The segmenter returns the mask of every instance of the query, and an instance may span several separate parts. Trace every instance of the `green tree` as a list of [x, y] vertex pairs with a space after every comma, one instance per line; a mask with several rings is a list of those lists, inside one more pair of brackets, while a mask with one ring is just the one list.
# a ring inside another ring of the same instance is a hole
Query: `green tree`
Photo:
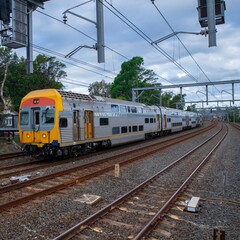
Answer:
[[11, 66], [12, 65], [16, 64], [16, 63], [18, 59], [17, 55], [13, 53], [12, 52], [9, 48], [0, 48], [0, 98], [2, 102], [2, 108], [3, 112], [10, 110], [13, 108], [11, 99], [8, 93], [5, 93], [6, 84], [9, 74], [9, 70]]
[[35, 89], [54, 88], [59, 89], [63, 88], [63, 86], [61, 82], [59, 82], [60, 79], [66, 77], [67, 75], [65, 71], [62, 69], [66, 67], [65, 64], [55, 60], [55, 57], [48, 57], [44, 55], [38, 55], [34, 61], [33, 63], [34, 71], [33, 75], [35, 80], [37, 83], [37, 85]]
[[0, 83], [3, 78], [5, 67], [1, 67], [6, 65], [6, 63], [9, 63], [8, 67], [8, 71], [5, 83], [3, 89], [4, 96], [10, 98], [13, 106], [14, 110], [18, 111], [21, 99], [29, 92], [33, 90], [51, 88], [60, 89], [64, 88], [63, 84], [58, 81], [62, 78], [67, 76], [66, 72], [64, 71], [65, 65], [57, 60], [53, 57], [48, 57], [44, 55], [38, 55], [33, 63], [34, 69], [34, 74], [26, 74], [26, 61], [24, 58], [20, 58], [10, 50], [7, 48], [0, 48]]
[[194, 105], [188, 106], [187, 107], [186, 111], [191, 111], [196, 112], [197, 111], [196, 108], [196, 104], [192, 104]]
[[[185, 98], [186, 94], [182, 94], [182, 101], [181, 100], [181, 94], [176, 94], [178, 95], [174, 95], [171, 100], [171, 107], [174, 108], [180, 109], [183, 110], [185, 105]], [[182, 102], [182, 106], [181, 103], [181, 101]]]
[[[152, 71], [154, 70], [146, 70], [143, 66], [144, 62], [142, 57], [134, 57], [130, 60], [125, 62], [121, 65], [121, 69], [119, 74], [115, 78], [110, 91], [112, 97], [115, 98], [131, 101], [132, 97], [132, 93], [131, 89], [134, 88], [138, 88], [154, 86], [156, 82], [156, 74]], [[144, 92], [144, 93], [141, 97], [141, 101], [145, 103], [149, 103], [149, 99], [152, 93], [148, 92]]]
[[112, 96], [110, 94], [111, 83], [106, 83], [105, 80], [101, 80], [103, 81], [97, 82], [97, 81], [89, 85], [88, 92], [89, 90], [90, 95], [94, 95], [99, 96], [108, 97]]

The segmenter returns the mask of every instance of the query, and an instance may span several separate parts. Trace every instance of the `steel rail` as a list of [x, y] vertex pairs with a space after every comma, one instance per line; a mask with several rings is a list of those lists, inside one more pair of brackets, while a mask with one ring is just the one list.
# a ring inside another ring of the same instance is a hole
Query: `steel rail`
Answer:
[[[4, 178], [25, 173], [39, 170], [53, 166], [56, 166], [64, 164], [72, 161], [72, 159], [66, 159], [68, 160], [61, 161], [57, 161], [49, 163], [40, 166], [30, 167], [32, 168], [23, 169], [18, 171], [1, 174], [0, 173], [0, 178]], [[0, 171], [12, 170], [14, 168], [18, 168], [27, 166], [31, 164], [32, 163], [45, 162], [41, 160], [34, 160], [36, 161], [32, 161], [29, 163], [23, 163], [0, 168]], [[200, 133], [206, 131], [214, 126], [214, 124], [212, 124], [210, 125], [204, 129], [202, 129], [194, 133], [198, 133]], [[167, 142], [171, 140], [172, 139], [164, 141]], [[81, 160], [83, 159], [79, 159], [79, 161]], [[193, 134], [192, 132], [190, 135]], [[189, 135], [189, 134], [185, 134], [188, 135]]]
[[[53, 178], [72, 173], [74, 171], [82, 170], [94, 166], [102, 164], [108, 161], [111, 161], [117, 158], [114, 155], [113, 157], [109, 157], [89, 163], [77, 167], [75, 166], [73, 167], [65, 170], [56, 172], [46, 176], [42, 176], [34, 178], [24, 182], [13, 184], [12, 185], [0, 188], [0, 194], [3, 193], [14, 190], [22, 188], [31, 185], [29, 184], [34, 184], [42, 182]], [[150, 148], [154, 146], [159, 146], [160, 143], [161, 145], [155, 152], [161, 151], [166, 148], [187, 140], [202, 133], [207, 131], [213, 127], [215, 125], [210, 125], [210, 126], [197, 132], [187, 134], [187, 135], [183, 136], [179, 136], [173, 139], [169, 139], [164, 141], [165, 142], [157, 142], [150, 145], [152, 146], [147, 146]], [[139, 153], [139, 150], [130, 150], [132, 151], [125, 152], [117, 155], [118, 158], [125, 157], [127, 153], [129, 156], [130, 154]], [[139, 157], [135, 159], [134, 160], [134, 161], [139, 159]], [[144, 157], [143, 153], [140, 157]]]
[[53, 239], [56, 240], [62, 240], [69, 239], [73, 237], [79, 232], [86, 228], [91, 224], [95, 222], [98, 218], [104, 215], [110, 211], [115, 208], [122, 202], [143, 188], [157, 177], [164, 172], [170, 169], [182, 160], [188, 156], [207, 143], [222, 131], [222, 129], [216, 133], [212, 136], [196, 147], [188, 152], [178, 159], [157, 173], [150, 178], [144, 181], [144, 182], [137, 186], [133, 189], [105, 207], [100, 210], [74, 226], [68, 230], [64, 232], [55, 238]]
[[225, 138], [228, 133], [228, 127], [227, 130], [225, 134], [224, 135], [214, 147], [207, 155], [202, 161], [196, 168], [183, 183], [178, 189], [168, 200], [164, 205], [149, 222], [145, 226], [133, 239], [136, 240], [140, 239], [146, 235], [147, 233], [156, 223], [158, 221], [163, 217], [163, 215], [171, 206], [179, 196], [182, 193], [183, 189], [187, 187], [197, 172], [199, 172], [201, 169], [206, 163], [210, 158], [214, 151], [215, 151]]
[[[103, 174], [114, 169], [115, 165], [114, 163], [109, 166], [103, 168], [103, 169], [92, 172], [84, 176], [72, 179], [57, 185], [53, 187], [48, 188], [24, 197], [0, 205], [0, 211], [1, 211], [20, 205], [38, 197], [41, 197], [61, 190], [92, 178]], [[130, 157], [130, 159], [119, 162], [120, 166], [123, 166], [146, 157], [150, 154], [154, 154], [161, 151], [166, 148], [174, 145], [172, 144], [176, 144], [180, 141], [178, 137], [177, 140], [177, 142], [175, 138], [170, 141], [175, 141], [174, 143], [170, 142], [168, 145], [159, 147], [155, 142], [156, 147], [153, 151], [142, 154], [141, 152], [139, 155], [139, 150], [134, 150], [129, 152], [137, 152], [139, 156]], [[52, 179], [52, 175], [59, 176], [59, 172], [51, 175], [45, 176], [23, 182], [19, 184], [15, 184], [10, 186], [1, 188], [0, 193], [2, 193], [19, 188], [19, 186], [29, 186], [29, 181], [31, 184], [36, 183], [41, 180], [42, 181]], [[94, 162], [79, 167], [75, 167], [71, 169], [72, 171], [78, 169], [82, 168], [86, 168], [86, 166], [92, 166], [96, 163]], [[116, 156], [107, 158], [109, 160], [116, 160]], [[185, 139], [189, 139], [189, 134], [183, 138]], [[106, 159], [102, 159], [101, 162], [105, 163]], [[126, 153], [120, 154], [120, 155], [125, 157]], [[66, 170], [64, 172], [66, 173], [70, 170]]]
[[15, 152], [17, 153], [13, 153], [1, 154], [0, 157], [0, 161], [2, 161], [13, 158], [22, 156], [26, 156], [26, 153], [22, 152]]

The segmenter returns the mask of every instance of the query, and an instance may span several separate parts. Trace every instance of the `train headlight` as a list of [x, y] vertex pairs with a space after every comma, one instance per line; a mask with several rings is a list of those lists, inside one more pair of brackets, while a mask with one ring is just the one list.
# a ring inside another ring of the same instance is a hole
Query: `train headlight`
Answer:
[[26, 137], [29, 138], [30, 138], [30, 134], [26, 134]]
[[42, 136], [44, 139], [48, 136], [44, 133], [43, 132]]

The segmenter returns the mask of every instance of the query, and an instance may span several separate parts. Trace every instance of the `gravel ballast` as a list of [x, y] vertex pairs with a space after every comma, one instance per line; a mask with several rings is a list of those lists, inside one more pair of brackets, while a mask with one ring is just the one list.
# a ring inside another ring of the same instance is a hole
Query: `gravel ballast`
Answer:
[[[0, 215], [0, 239], [51, 239], [57, 236], [68, 228], [74, 225], [95, 212], [145, 180], [174, 160], [195, 146], [204, 139], [209, 137], [213, 131], [209, 131], [194, 139], [177, 145], [172, 148], [167, 150], [160, 154], [122, 168], [120, 170], [120, 178], [115, 178], [113, 172], [108, 174], [80, 184], [56, 194], [45, 197], [13, 209], [9, 212], [2, 212]], [[239, 202], [240, 190], [239, 186], [240, 178], [239, 168], [240, 144], [240, 132], [229, 126], [229, 134], [220, 147], [213, 155], [211, 165], [205, 167], [204, 173], [204, 177], [198, 179], [190, 187], [194, 196], [198, 196], [203, 199], [201, 211], [197, 216], [189, 214], [182, 213], [181, 220], [179, 220], [174, 228], [170, 229], [171, 235], [170, 239], [213, 239], [213, 229], [218, 227], [226, 231], [226, 239], [239, 239], [240, 231], [240, 214], [239, 205], [230, 204], [227, 200]], [[83, 194], [91, 194], [101, 196], [101, 201], [91, 206], [80, 202], [79, 201]], [[173, 210], [171, 214], [175, 214]]]

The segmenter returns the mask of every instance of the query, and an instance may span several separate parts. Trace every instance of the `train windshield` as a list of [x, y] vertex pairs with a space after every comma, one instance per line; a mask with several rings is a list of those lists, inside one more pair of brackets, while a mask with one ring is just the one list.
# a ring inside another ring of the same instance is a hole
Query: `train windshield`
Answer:
[[54, 122], [54, 117], [55, 113], [54, 109], [45, 109], [47, 110], [43, 111], [42, 116], [42, 123], [45, 124], [53, 124]]
[[20, 115], [20, 125], [28, 125], [29, 123], [29, 113], [27, 112], [21, 112]]

